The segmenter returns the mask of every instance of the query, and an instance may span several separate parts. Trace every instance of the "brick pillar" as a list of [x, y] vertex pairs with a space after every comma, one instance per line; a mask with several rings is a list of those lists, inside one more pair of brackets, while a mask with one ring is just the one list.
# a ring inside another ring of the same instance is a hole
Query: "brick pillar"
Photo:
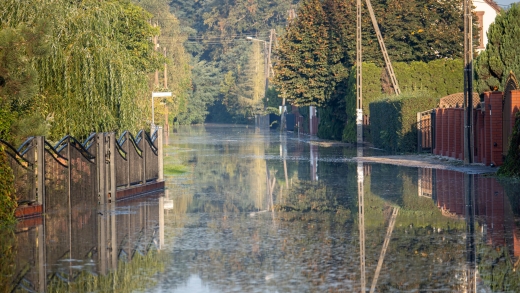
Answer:
[[484, 135], [483, 139], [484, 151], [484, 159], [486, 159], [482, 162], [486, 165], [490, 165], [491, 161], [491, 153], [490, 132], [490, 128], [491, 130], [490, 123], [490, 117], [491, 113], [490, 104], [490, 92], [485, 92], [484, 95], [485, 108], [484, 117]]
[[453, 134], [454, 132], [453, 141], [453, 150], [452, 157], [458, 159], [462, 160], [463, 142], [463, 120], [464, 110], [461, 108], [456, 108], [458, 109], [454, 109], [454, 117]]
[[444, 150], [443, 155], [449, 157], [451, 156], [451, 129], [453, 121], [452, 120], [452, 109], [450, 108], [446, 108], [445, 110], [444, 108], [445, 124], [445, 135], [444, 140], [445, 138]]
[[449, 125], [450, 121], [449, 120], [448, 109], [443, 109], [443, 128], [442, 126], [443, 132], [443, 143], [442, 154], [443, 156], [447, 156], [447, 152], [449, 151]]
[[490, 137], [491, 161], [495, 166], [501, 166], [503, 161], [502, 156], [502, 134], [503, 130], [502, 125], [503, 118], [502, 105], [502, 92], [492, 92], [490, 95], [491, 114], [490, 115]]
[[435, 117], [435, 144], [434, 153], [435, 155], [439, 155], [442, 148], [442, 129], [441, 131], [442, 125], [442, 112], [440, 108], [436, 108], [438, 109], [435, 109], [436, 114]]
[[[473, 119], [473, 123], [472, 127], [473, 131], [473, 141], [474, 147], [473, 156], [473, 160], [474, 162], [478, 162], [480, 154], [480, 149], [478, 145], [479, 138], [478, 123], [478, 117], [481, 112], [480, 110], [474, 109], [472, 111]], [[463, 117], [462, 120], [463, 122]]]
[[478, 142], [474, 143], [478, 146], [478, 158], [476, 162], [481, 163], [485, 163], [485, 136], [484, 127], [485, 111], [479, 111], [481, 112], [477, 112], [477, 126], [476, 130], [477, 130], [479, 134], [477, 138]]

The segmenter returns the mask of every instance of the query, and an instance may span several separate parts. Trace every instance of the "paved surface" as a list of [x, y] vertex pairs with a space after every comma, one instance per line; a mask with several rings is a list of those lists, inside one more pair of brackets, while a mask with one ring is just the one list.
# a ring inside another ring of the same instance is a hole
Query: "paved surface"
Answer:
[[415, 167], [452, 170], [472, 174], [479, 174], [494, 173], [499, 169], [496, 167], [492, 167], [481, 164], [476, 164], [464, 165], [462, 161], [450, 158], [426, 154], [422, 155], [401, 155], [383, 156], [361, 157], [356, 157], [352, 158], [352, 161], [359, 162], [370, 162]]

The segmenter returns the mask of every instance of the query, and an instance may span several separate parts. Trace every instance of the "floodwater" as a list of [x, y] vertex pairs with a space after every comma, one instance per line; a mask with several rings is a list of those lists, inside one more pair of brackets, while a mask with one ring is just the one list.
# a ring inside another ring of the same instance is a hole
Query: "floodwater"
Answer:
[[0, 276], [7, 276], [8, 291], [89, 292], [520, 292], [520, 277], [517, 271], [520, 261], [520, 187], [498, 181], [493, 176], [463, 174], [452, 171], [352, 162], [351, 158], [360, 155], [379, 155], [381, 151], [326, 144], [302, 135], [255, 131], [253, 127], [207, 125], [176, 128], [166, 140], [164, 164], [167, 189], [164, 193], [156, 194], [86, 211], [74, 209], [69, 213], [47, 215], [44, 220], [19, 223], [14, 237], [1, 237], [0, 244], [3, 253]]

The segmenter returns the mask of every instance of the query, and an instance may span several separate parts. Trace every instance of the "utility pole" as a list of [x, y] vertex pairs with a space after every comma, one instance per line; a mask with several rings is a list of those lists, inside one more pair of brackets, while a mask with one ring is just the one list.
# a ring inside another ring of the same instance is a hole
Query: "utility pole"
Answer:
[[[159, 46], [158, 43], [158, 36], [154, 36], [153, 39], [154, 46], [154, 50], [157, 51]], [[155, 72], [155, 77], [154, 84], [156, 88], [157, 88], [159, 81], [159, 74], [157, 69]], [[157, 27], [157, 23], [156, 24], [155, 22], [154, 27]]]
[[[167, 63], [164, 63], [164, 88], [166, 89], [168, 88], [167, 77]], [[163, 48], [164, 56], [166, 59], [167, 55], [166, 48], [167, 47]]]
[[356, 117], [357, 139], [357, 143], [358, 145], [363, 143], [363, 125], [362, 102], [362, 45], [361, 22], [361, 0], [357, 0], [356, 35], [356, 72], [357, 73], [356, 80], [357, 97], [356, 102]]
[[472, 85], [473, 77], [473, 54], [472, 31], [472, 0], [464, 0], [463, 4], [464, 18], [464, 113], [464, 164], [468, 164], [473, 163], [473, 144], [474, 146], [473, 137], [473, 83]]

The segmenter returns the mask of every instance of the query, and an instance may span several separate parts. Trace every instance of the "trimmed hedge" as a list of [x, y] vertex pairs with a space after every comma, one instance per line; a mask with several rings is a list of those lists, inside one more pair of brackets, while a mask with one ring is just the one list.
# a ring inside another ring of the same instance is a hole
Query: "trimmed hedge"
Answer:
[[416, 121], [417, 113], [429, 109], [434, 108], [438, 103], [438, 98], [424, 91], [410, 93], [404, 93], [399, 96], [393, 96], [383, 97], [377, 101], [370, 103], [369, 107], [371, 115], [371, 133], [373, 145], [376, 147], [396, 152], [414, 152], [417, 147], [417, 136]]
[[[414, 149], [416, 145], [415, 139], [416, 135], [410, 128], [410, 124], [415, 124], [416, 114], [409, 108], [415, 106], [413, 111], [421, 112], [437, 106], [439, 100], [443, 97], [463, 90], [463, 61], [459, 59], [454, 60], [440, 59], [428, 63], [422, 62], [414, 62], [408, 63], [398, 62], [392, 63], [401, 91], [409, 94], [402, 94], [402, 98], [392, 99], [393, 90], [386, 73], [385, 68], [378, 67], [371, 63], [363, 63], [363, 113], [370, 117], [370, 129], [365, 130], [365, 141], [373, 142], [374, 146], [397, 151], [405, 151]], [[355, 124], [356, 108], [356, 70], [353, 66], [349, 76], [345, 98], [346, 102], [347, 120], [343, 133], [343, 140], [349, 142], [356, 142], [356, 128]], [[375, 102], [379, 104], [384, 101], [391, 103], [380, 111], [390, 111], [373, 114], [370, 105]], [[400, 115], [403, 101], [412, 98], [411, 105], [405, 104], [407, 112]], [[407, 137], [406, 142], [400, 141]]]

